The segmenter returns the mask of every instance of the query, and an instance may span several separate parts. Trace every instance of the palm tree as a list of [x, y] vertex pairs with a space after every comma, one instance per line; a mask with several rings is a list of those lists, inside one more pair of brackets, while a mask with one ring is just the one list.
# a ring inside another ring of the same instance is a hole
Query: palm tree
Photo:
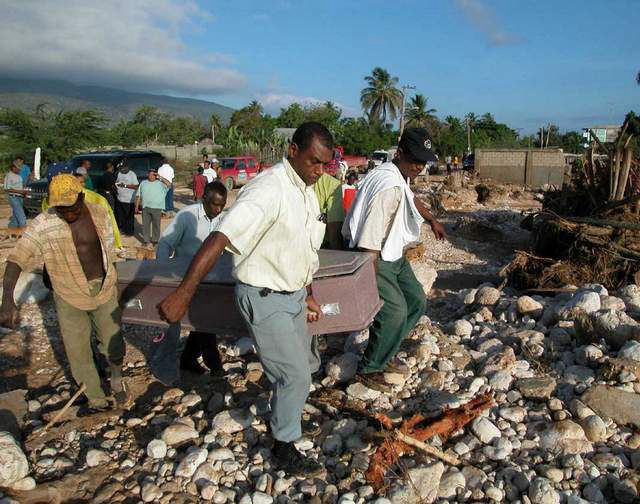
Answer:
[[421, 127], [425, 127], [434, 121], [436, 118], [434, 114], [437, 110], [433, 108], [428, 108], [428, 98], [421, 94], [417, 94], [410, 100], [410, 105], [411, 107], [407, 114], [407, 124], [410, 124]]
[[380, 67], [375, 67], [370, 75], [364, 78], [368, 85], [362, 90], [360, 99], [363, 110], [367, 113], [371, 123], [385, 123], [388, 115], [393, 120], [397, 117], [399, 109], [402, 107], [402, 92], [396, 87], [398, 82], [398, 77], [391, 77], [388, 71]]
[[471, 150], [471, 136], [473, 129], [478, 122], [478, 118], [472, 111], [465, 116], [465, 121], [467, 129], [467, 151], [470, 152]]

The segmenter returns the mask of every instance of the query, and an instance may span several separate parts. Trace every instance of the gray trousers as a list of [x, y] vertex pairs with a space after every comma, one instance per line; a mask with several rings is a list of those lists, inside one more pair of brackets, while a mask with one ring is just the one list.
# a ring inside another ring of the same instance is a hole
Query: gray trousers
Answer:
[[236, 303], [254, 341], [260, 361], [272, 386], [271, 411], [271, 428], [274, 439], [285, 442], [296, 441], [301, 435], [301, 417], [303, 408], [309, 393], [312, 372], [319, 369], [320, 359], [316, 349], [312, 349], [312, 337], [307, 333], [306, 320], [306, 288], [290, 295], [272, 293], [262, 297], [259, 288], [238, 282], [235, 289]]
[[160, 236], [162, 209], [148, 208], [142, 208], [142, 215], [143, 240], [146, 245], [150, 242], [155, 244], [158, 243]]

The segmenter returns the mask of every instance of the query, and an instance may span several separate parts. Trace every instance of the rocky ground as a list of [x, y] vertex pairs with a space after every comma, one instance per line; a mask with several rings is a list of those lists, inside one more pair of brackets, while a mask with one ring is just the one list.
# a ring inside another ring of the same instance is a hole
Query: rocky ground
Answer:
[[[299, 440], [298, 448], [323, 463], [327, 473], [318, 479], [296, 479], [273, 468], [267, 431], [269, 387], [249, 340], [224, 340], [224, 378], [185, 376], [178, 388], [165, 388], [150, 376], [144, 358], [154, 328], [125, 326], [128, 344], [126, 376], [137, 402], [130, 410], [78, 418], [75, 405], [60, 424], [40, 436], [42, 427], [76, 390], [64, 371], [64, 358], [51, 299], [21, 306], [21, 329], [0, 335], [1, 400], [0, 423], [15, 434], [0, 434], [0, 485], [24, 492], [34, 487], [64, 502], [216, 502], [267, 503], [274, 502], [353, 503], [511, 502], [534, 503], [638, 502], [640, 417], [640, 287], [632, 285], [611, 294], [601, 285], [570, 286], [560, 291], [526, 295], [491, 283], [477, 284], [477, 275], [494, 275], [507, 261], [521, 235], [516, 220], [491, 217], [513, 209], [475, 205], [459, 216], [450, 212], [446, 220], [453, 239], [447, 244], [436, 244], [428, 238], [425, 252], [411, 262], [426, 288], [435, 280], [430, 266], [445, 270], [435, 282], [428, 311], [397, 355], [407, 373], [388, 375], [394, 391], [380, 394], [351, 380], [368, 337], [365, 332], [323, 338], [324, 370], [314, 381], [304, 415], [320, 431]], [[427, 443], [461, 459], [458, 467], [415, 451], [387, 469], [383, 488], [376, 488], [364, 477], [384, 429], [371, 415], [383, 411], [396, 420], [420, 413], [431, 419], [488, 391], [494, 394], [496, 405], [447, 439], [432, 438]], [[461, 218], [493, 226], [506, 238], [504, 248], [493, 246]], [[0, 497], [0, 503], [26, 502], [29, 491], [18, 497]], [[455, 267], [467, 257], [471, 267]], [[475, 283], [474, 288], [460, 288], [464, 282]]]

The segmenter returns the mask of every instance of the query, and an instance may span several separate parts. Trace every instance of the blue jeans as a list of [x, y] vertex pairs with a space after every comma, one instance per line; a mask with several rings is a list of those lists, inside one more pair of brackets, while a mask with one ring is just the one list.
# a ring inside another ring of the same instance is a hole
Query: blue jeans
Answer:
[[165, 201], [165, 212], [174, 211], [176, 210], [174, 206], [174, 189], [173, 185], [171, 185], [166, 194]]
[[27, 219], [25, 213], [23, 203], [23, 197], [13, 195], [9, 195], [8, 199], [13, 213], [8, 225], [9, 228], [20, 228], [25, 227], [27, 223]]

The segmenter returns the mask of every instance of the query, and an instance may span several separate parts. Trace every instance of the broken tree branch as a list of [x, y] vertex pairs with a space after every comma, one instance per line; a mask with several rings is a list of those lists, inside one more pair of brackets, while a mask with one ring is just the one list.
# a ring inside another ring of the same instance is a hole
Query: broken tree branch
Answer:
[[50, 427], [54, 425], [64, 414], [78, 397], [86, 390], [86, 385], [83, 383], [76, 393], [74, 394], [64, 406], [51, 420], [38, 434], [38, 436], [44, 435]]
[[399, 440], [410, 446], [417, 448], [432, 456], [433, 456], [453, 465], [460, 465], [461, 462], [459, 458], [452, 455], [447, 454], [440, 450], [423, 442], [417, 440], [399, 431], [395, 431], [394, 436]]
[[[444, 443], [452, 434], [461, 429], [477, 417], [485, 410], [495, 405], [492, 394], [484, 394], [470, 401], [461, 407], [444, 411], [440, 417], [423, 428], [419, 428], [420, 424], [428, 420], [421, 415], [416, 415], [404, 421], [398, 430], [402, 434], [420, 442], [424, 441], [438, 435]], [[396, 463], [403, 454], [411, 450], [412, 446], [399, 439], [387, 439], [378, 448], [371, 458], [366, 475], [367, 480], [378, 489], [384, 485], [384, 478], [387, 468]], [[382, 424], [391, 425], [392, 421], [387, 422], [381, 419]]]

